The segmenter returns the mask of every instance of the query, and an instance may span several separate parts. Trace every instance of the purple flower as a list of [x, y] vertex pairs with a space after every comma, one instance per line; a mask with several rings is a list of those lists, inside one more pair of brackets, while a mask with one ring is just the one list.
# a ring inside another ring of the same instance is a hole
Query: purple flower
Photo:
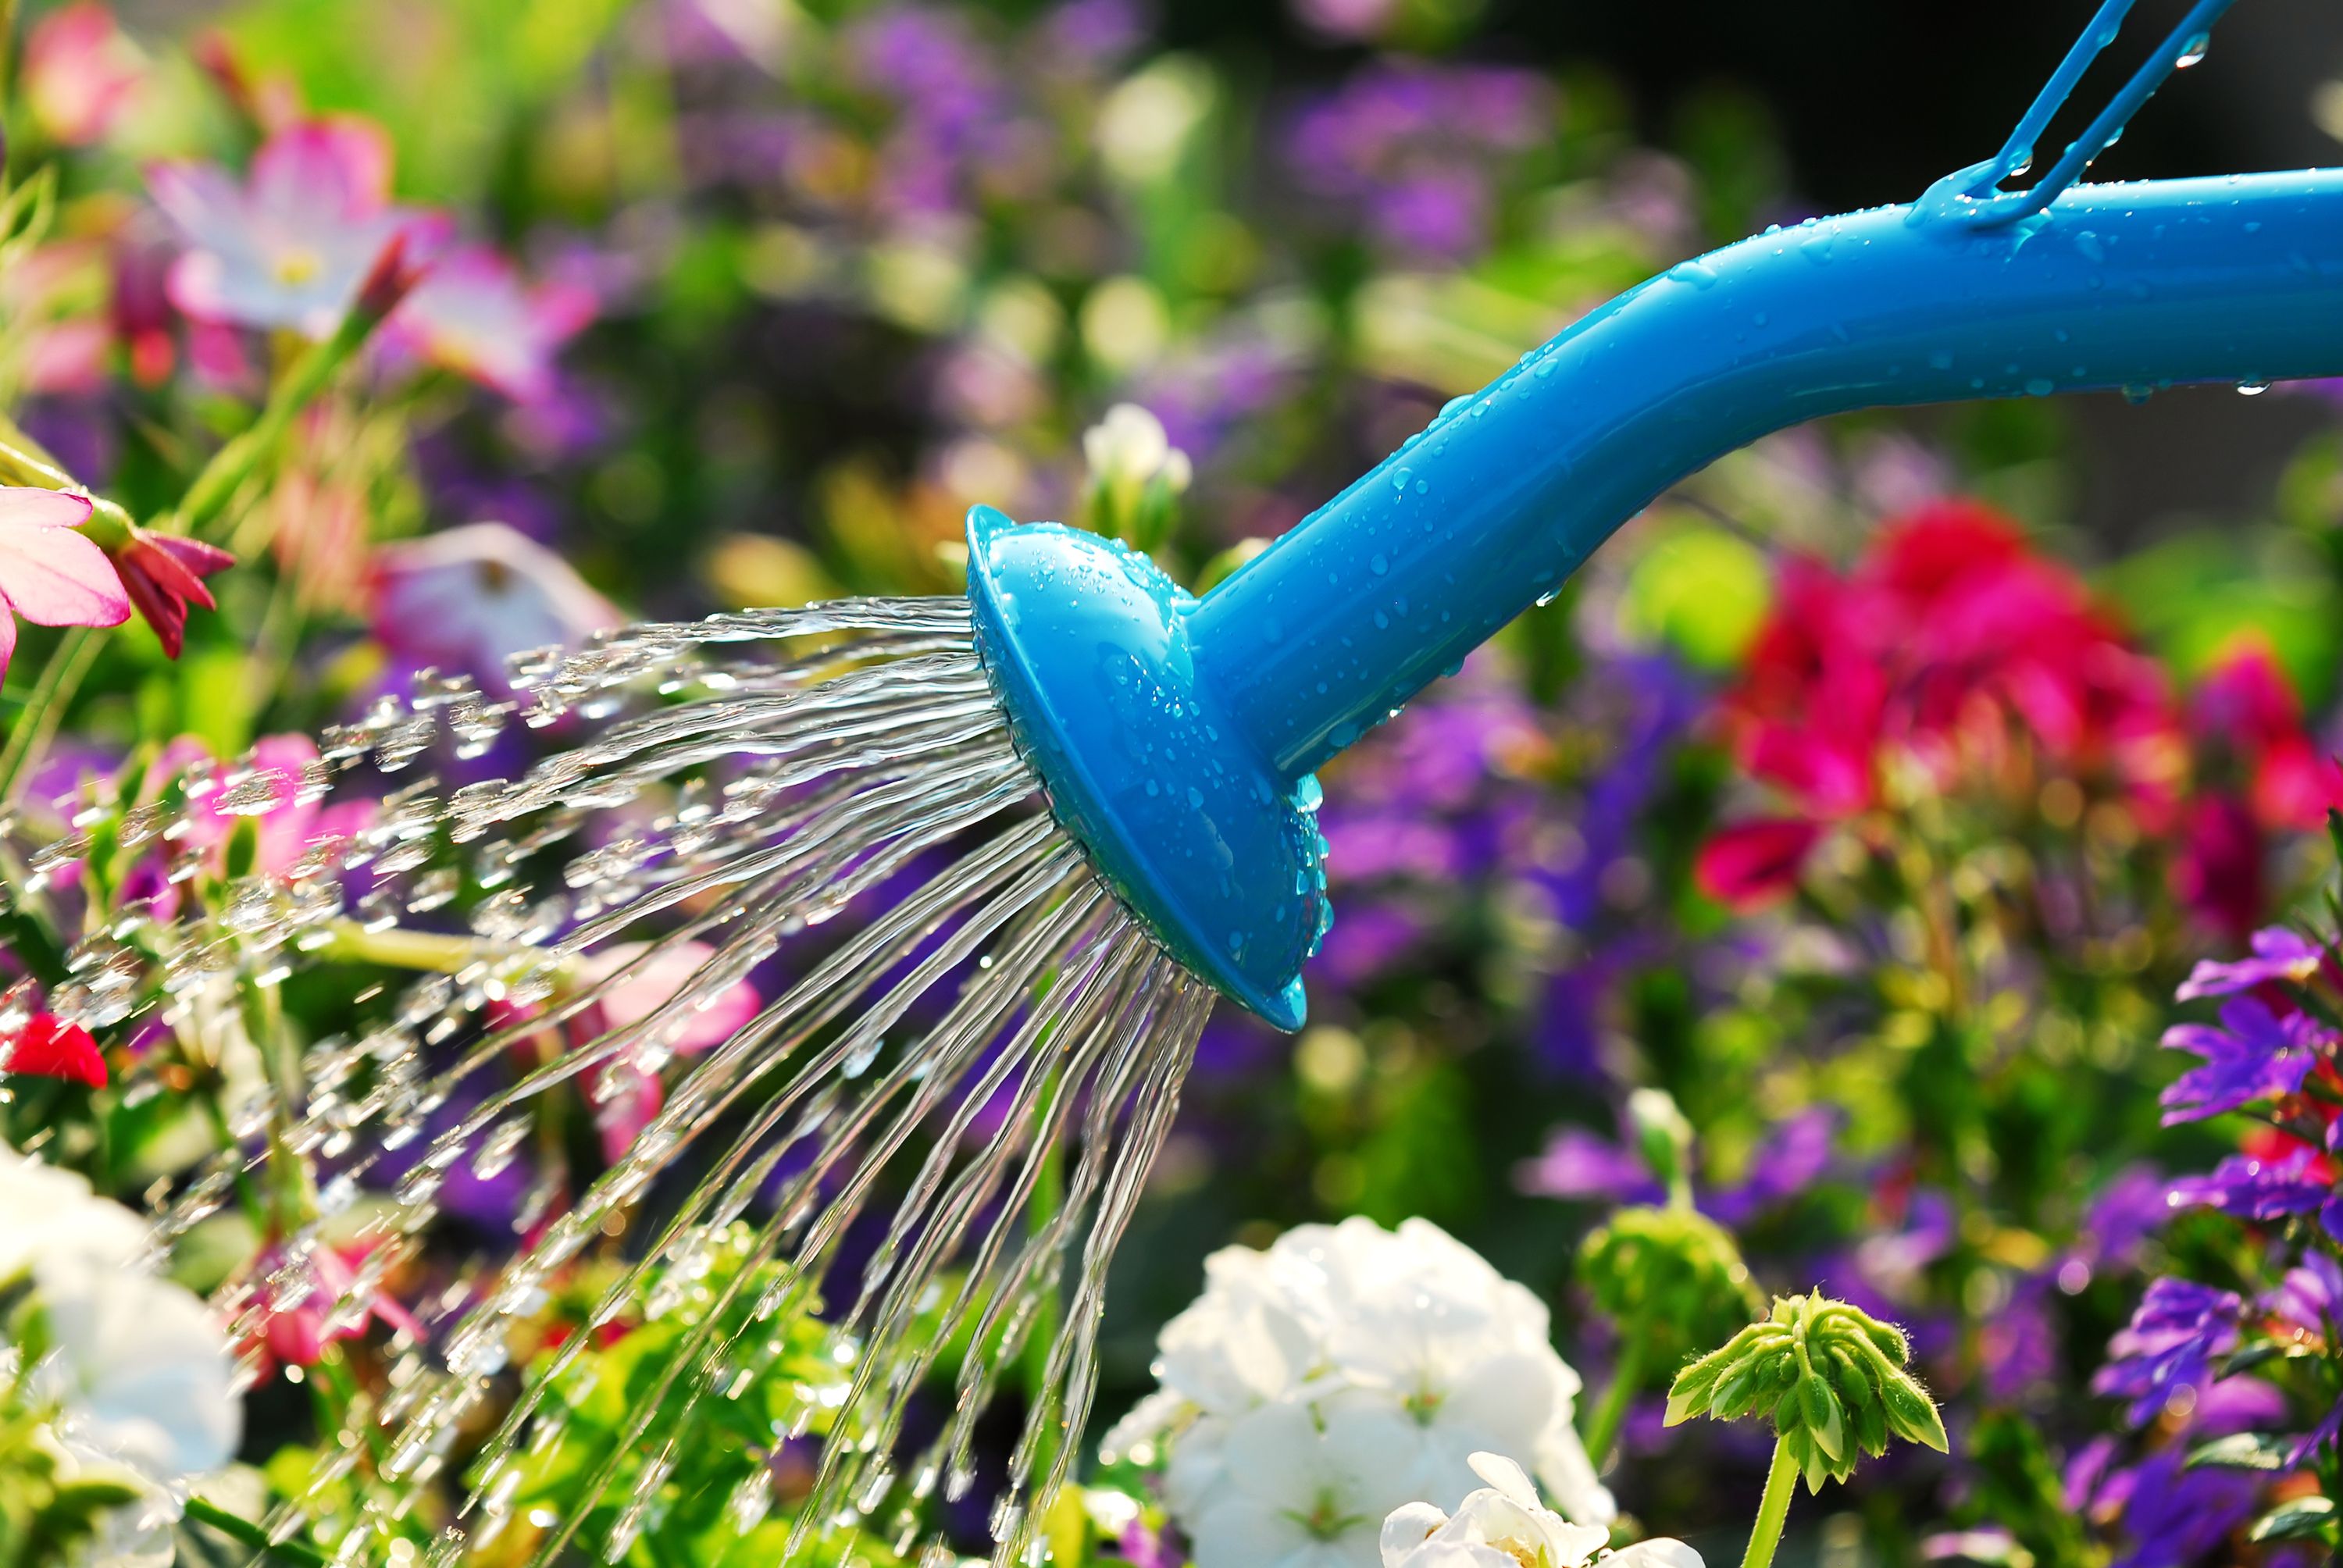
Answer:
[[2306, 1251], [2301, 1264], [2288, 1271], [2277, 1288], [2263, 1299], [2262, 1308], [2286, 1325], [2313, 1336], [2328, 1337], [2343, 1320], [2343, 1267], [2323, 1251]]
[[2244, 1154], [2225, 1159], [2210, 1176], [2182, 1178], [2173, 1182], [2168, 1198], [2173, 1207], [2207, 1207], [2240, 1219], [2267, 1221], [2310, 1212], [2334, 1204], [2332, 1184], [2313, 1168], [2318, 1153], [2305, 1147], [2278, 1161], [2265, 1161]]
[[2047, 1303], [2048, 1277], [2036, 1275], [2022, 1281], [2009, 1302], [1985, 1321], [1980, 1329], [1980, 1349], [1988, 1396], [1995, 1402], [2006, 1403], [2019, 1399], [2027, 1390], [2049, 1380], [2058, 1370], [2058, 1333]]
[[2260, 1489], [2258, 1478], [2247, 1473], [2212, 1467], [2185, 1470], [2185, 1451], [2177, 1446], [2160, 1449], [2134, 1468], [2109, 1472], [2088, 1500], [2092, 1512], [2120, 1516], [2128, 1548], [2110, 1568], [2181, 1568], [2196, 1563], [2231, 1535], [2255, 1512]]
[[1835, 1108], [1812, 1105], [1772, 1127], [1754, 1152], [1742, 1182], [1705, 1197], [1699, 1206], [1729, 1228], [1738, 1227], [1765, 1211], [1800, 1195], [1824, 1175], [1831, 1164], [1843, 1116]]
[[1523, 152], [1552, 134], [1553, 112], [1549, 85], [1534, 72], [1387, 61], [1363, 71], [1337, 92], [1310, 106], [1294, 120], [1286, 146], [1287, 161], [1306, 189], [1362, 206], [1377, 238], [1400, 250], [1446, 257], [1467, 256], [1487, 238], [1488, 168], [1505, 154]]
[[2109, 1341], [2110, 1360], [2093, 1378], [2093, 1392], [2129, 1400], [2128, 1417], [2134, 1425], [2148, 1424], [2183, 1390], [2193, 1392], [2210, 1381], [2212, 1361], [2235, 1348], [2244, 1302], [2237, 1294], [2172, 1277], [2153, 1281], [2130, 1323]]
[[2298, 1013], [2281, 1018], [2255, 998], [2239, 998], [2223, 1006], [2219, 1026], [2187, 1022], [2171, 1027], [2162, 1038], [2164, 1047], [2190, 1051], [2206, 1059], [2206, 1065], [2190, 1070], [2163, 1091], [2159, 1101], [2167, 1109], [2162, 1121], [2167, 1126], [2200, 1120], [2258, 1101], [2277, 1099], [2298, 1091], [2320, 1049], [2333, 1041], [2308, 1016]]
[[2161, 1173], [2150, 1164], [2135, 1163], [2119, 1171], [2095, 1199], [2086, 1217], [2073, 1256], [2087, 1268], [2102, 1265], [2127, 1267], [2137, 1263], [2143, 1242], [2164, 1225], [2169, 1212], [2168, 1184]]
[[1574, 1125], [1562, 1129], [1552, 1136], [1542, 1156], [1523, 1164], [1517, 1174], [1518, 1188], [1532, 1194], [1574, 1200], [1597, 1199], [1614, 1203], [1654, 1201], [1664, 1191], [1636, 1151]]
[[2250, 938], [2254, 957], [2229, 962], [2201, 960], [2176, 994], [2183, 1001], [2210, 996], [2229, 995], [2271, 981], [2304, 981], [2318, 972], [2324, 949], [2293, 931], [2279, 927], [2258, 931]]

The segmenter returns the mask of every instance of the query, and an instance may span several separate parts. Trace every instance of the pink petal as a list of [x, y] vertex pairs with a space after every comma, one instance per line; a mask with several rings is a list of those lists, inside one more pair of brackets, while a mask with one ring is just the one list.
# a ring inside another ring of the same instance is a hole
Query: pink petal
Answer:
[[25, 619], [44, 626], [114, 626], [127, 620], [133, 608], [112, 562], [94, 542], [67, 528], [0, 531], [0, 590]]
[[232, 173], [214, 163], [172, 162], [150, 166], [145, 173], [153, 200], [193, 244], [208, 250], [242, 245], [248, 221], [244, 194]]
[[67, 492], [31, 487], [0, 487], [0, 530], [39, 528], [75, 528], [87, 520], [94, 509], [89, 498]]
[[1703, 892], [1738, 911], [1754, 910], [1794, 891], [1806, 856], [1821, 834], [1817, 823], [1796, 819], [1759, 819], [1722, 826], [1700, 848], [1695, 861], [1695, 881]]
[[5, 596], [0, 596], [0, 678], [5, 678], [11, 660], [17, 638], [14, 615], [5, 612]]
[[272, 137], [254, 157], [249, 186], [256, 203], [271, 211], [326, 220], [370, 217], [388, 202], [392, 153], [387, 134], [369, 121], [349, 117], [297, 126]]

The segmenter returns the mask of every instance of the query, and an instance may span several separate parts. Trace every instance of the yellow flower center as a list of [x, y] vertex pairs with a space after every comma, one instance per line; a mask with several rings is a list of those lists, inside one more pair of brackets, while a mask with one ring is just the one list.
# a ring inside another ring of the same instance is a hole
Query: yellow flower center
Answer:
[[314, 279], [323, 268], [323, 259], [315, 250], [305, 247], [296, 247], [282, 252], [275, 258], [274, 270], [277, 281], [288, 286], [297, 286]]

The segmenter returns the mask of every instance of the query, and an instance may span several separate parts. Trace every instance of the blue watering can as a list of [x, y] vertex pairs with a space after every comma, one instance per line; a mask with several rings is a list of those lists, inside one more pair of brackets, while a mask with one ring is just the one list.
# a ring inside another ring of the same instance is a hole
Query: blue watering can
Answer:
[[2201, 0], [2036, 183], [2014, 191], [2051, 118], [2121, 26], [2133, 0], [2107, 0], [1998, 154], [1941, 180], [1915, 202], [1783, 226], [1674, 266], [1584, 317], [1479, 392], [1452, 403], [1424, 429], [1200, 599], [1120, 544], [1053, 524], [1021, 526], [982, 506], [969, 516], [970, 597], [985, 665], [1059, 819], [1174, 955], [1227, 995], [1287, 1030], [1305, 1018], [1301, 970], [1329, 925], [1312, 772], [1564, 580], [1614, 530], [1675, 480], [1760, 436], [1816, 417], [1875, 407], [2224, 382], [2244, 386], [2343, 373], [2343, 168], [2094, 186], [2076, 181], [2170, 73], [2202, 58], [2213, 25], [2234, 0]]

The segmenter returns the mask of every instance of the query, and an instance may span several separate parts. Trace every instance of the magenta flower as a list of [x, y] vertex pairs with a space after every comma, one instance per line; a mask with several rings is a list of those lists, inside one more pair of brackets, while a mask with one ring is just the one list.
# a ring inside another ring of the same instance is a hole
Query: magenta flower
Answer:
[[619, 612], [558, 557], [505, 524], [487, 521], [377, 548], [369, 572], [373, 626], [377, 638], [394, 651], [418, 663], [471, 674], [488, 687], [505, 690], [507, 660], [514, 654], [545, 646], [574, 644], [594, 631], [619, 625]]
[[[647, 964], [607, 991], [571, 1028], [574, 1042], [582, 1045], [601, 1034], [639, 1024], [669, 1005], [716, 951], [708, 943], [688, 940], [659, 945]], [[607, 1161], [617, 1161], [663, 1106], [663, 1088], [656, 1071], [646, 1067], [630, 1049], [601, 1065], [590, 1085], [595, 1121]], [[723, 1042], [758, 1013], [763, 1002], [755, 986], [746, 980], [736, 981], [679, 1019], [658, 1019], [649, 1031], [664, 1051], [694, 1056]], [[583, 978], [591, 984], [614, 974], [639, 960], [651, 944], [626, 942], [600, 951], [583, 962]]]
[[387, 244], [416, 219], [389, 203], [391, 156], [387, 136], [369, 121], [342, 118], [297, 125], [272, 136], [255, 156], [245, 181], [215, 164], [169, 163], [150, 169], [147, 179], [156, 202], [176, 224], [189, 247], [172, 266], [166, 286], [174, 306], [197, 320], [265, 328], [293, 328], [316, 338], [330, 332], [344, 316]]
[[[320, 843], [354, 836], [372, 820], [374, 803], [363, 799], [324, 804], [324, 772], [317, 745], [304, 735], [289, 733], [260, 737], [243, 763], [221, 769], [220, 787], [192, 799], [186, 817], [186, 843], [217, 858], [241, 820], [252, 819], [255, 832], [254, 871], [263, 875], [282, 875]], [[182, 736], [168, 744], [150, 767], [141, 793], [152, 795], [168, 779], [211, 758], [210, 749], [196, 736]], [[237, 809], [226, 810], [219, 803], [234, 791]]]
[[176, 660], [182, 649], [189, 603], [216, 609], [216, 599], [202, 579], [236, 563], [234, 555], [225, 549], [193, 538], [134, 528], [128, 539], [113, 557], [125, 590], [156, 635], [167, 657]]
[[131, 614], [131, 602], [114, 567], [100, 548], [75, 529], [91, 515], [92, 504], [86, 497], [34, 487], [0, 487], [0, 675], [5, 675], [16, 642], [15, 617], [42, 626], [119, 626]]
[[[417, 1341], [425, 1336], [422, 1326], [402, 1303], [377, 1287], [363, 1287], [355, 1265], [363, 1261], [367, 1248], [341, 1250], [321, 1245], [310, 1258], [307, 1269], [313, 1284], [296, 1300], [277, 1302], [265, 1309], [256, 1348], [260, 1374], [266, 1378], [277, 1363], [307, 1367], [317, 1364], [331, 1342], [362, 1336], [370, 1319]], [[281, 1249], [271, 1249], [260, 1271], [265, 1282], [284, 1265]]]
[[593, 318], [597, 302], [591, 291], [577, 284], [558, 282], [530, 286], [509, 261], [485, 247], [466, 246], [437, 258], [389, 325], [393, 341], [429, 361], [493, 388], [519, 402], [533, 402], [551, 390], [552, 362], [563, 344]]
[[24, 100], [43, 132], [60, 145], [80, 147], [106, 137], [143, 75], [145, 66], [136, 48], [118, 28], [106, 7], [94, 0], [78, 0], [44, 16], [26, 39], [23, 62]]

